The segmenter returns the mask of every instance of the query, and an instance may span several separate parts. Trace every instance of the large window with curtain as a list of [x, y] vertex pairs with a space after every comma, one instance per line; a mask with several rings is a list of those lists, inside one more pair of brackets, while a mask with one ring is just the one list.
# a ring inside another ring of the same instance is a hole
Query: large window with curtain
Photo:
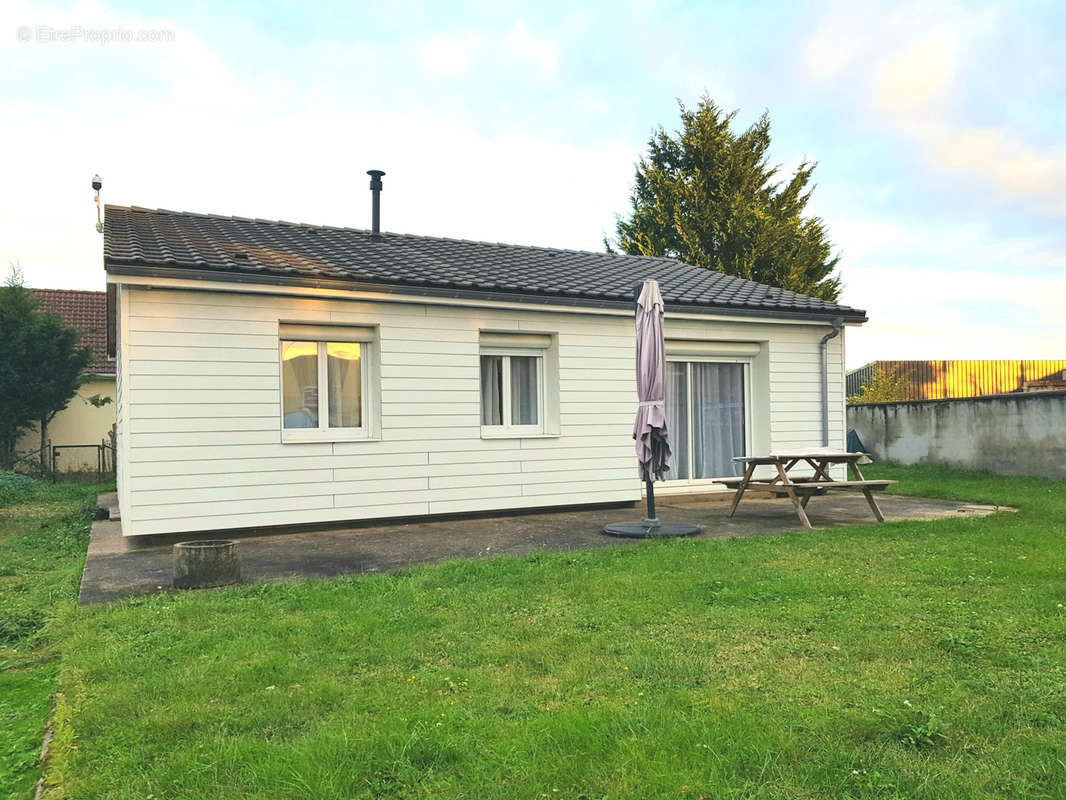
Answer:
[[691, 481], [742, 475], [743, 470], [732, 458], [747, 455], [749, 434], [748, 363], [741, 361], [667, 360], [665, 396], [667, 420], [672, 451], [671, 466], [667, 480]]
[[360, 341], [282, 340], [280, 344], [281, 355], [282, 425], [283, 440], [299, 440], [366, 436], [368, 431], [367, 350], [369, 343]]

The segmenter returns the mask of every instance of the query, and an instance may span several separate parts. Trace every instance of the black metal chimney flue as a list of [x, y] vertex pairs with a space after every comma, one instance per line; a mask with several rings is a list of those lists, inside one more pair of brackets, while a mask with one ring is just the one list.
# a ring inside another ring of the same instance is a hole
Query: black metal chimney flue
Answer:
[[383, 186], [381, 178], [385, 175], [385, 171], [371, 169], [366, 172], [371, 177], [370, 186], [372, 193], [372, 225], [371, 238], [378, 241], [382, 238], [380, 230], [380, 194]]

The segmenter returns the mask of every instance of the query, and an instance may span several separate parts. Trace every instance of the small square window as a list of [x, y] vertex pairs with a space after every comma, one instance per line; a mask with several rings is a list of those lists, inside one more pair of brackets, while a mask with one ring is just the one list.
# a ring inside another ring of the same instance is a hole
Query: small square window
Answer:
[[517, 352], [482, 353], [480, 365], [481, 371], [481, 421], [483, 432], [490, 434], [538, 434], [542, 432], [543, 406], [543, 355], [539, 352]]
[[328, 438], [330, 433], [354, 436], [366, 436], [367, 398], [365, 390], [367, 371], [366, 342], [288, 341], [281, 343], [282, 427], [288, 438]]

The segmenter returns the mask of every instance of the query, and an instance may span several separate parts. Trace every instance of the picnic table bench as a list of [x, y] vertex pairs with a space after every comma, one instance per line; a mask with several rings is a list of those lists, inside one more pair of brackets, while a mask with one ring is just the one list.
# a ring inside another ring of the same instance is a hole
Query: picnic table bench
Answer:
[[[714, 482], [736, 487], [729, 514], [733, 516], [741, 499], [747, 491], [768, 492], [778, 497], [789, 497], [803, 526], [808, 529], [813, 528], [807, 516], [805, 509], [811, 497], [838, 489], [857, 489], [861, 491], [878, 522], [884, 522], [884, 517], [872, 495], [873, 491], [881, 491], [898, 482], [891, 480], [865, 480], [859, 468], [860, 462], [870, 463], [865, 453], [832, 452], [812, 452], [786, 453], [763, 456], [738, 457], [733, 460], [745, 465], [744, 475], [740, 477], [719, 479]], [[830, 466], [844, 463], [855, 480], [834, 480], [829, 473]], [[814, 476], [792, 477], [789, 472], [801, 463], [813, 468]], [[761, 466], [774, 467], [777, 474], [770, 478], [754, 478], [754, 471]]]

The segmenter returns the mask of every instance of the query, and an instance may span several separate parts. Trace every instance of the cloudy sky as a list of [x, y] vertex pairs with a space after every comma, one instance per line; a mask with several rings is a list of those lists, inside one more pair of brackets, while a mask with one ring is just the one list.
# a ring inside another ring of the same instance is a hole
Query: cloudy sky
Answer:
[[867, 309], [872, 322], [848, 335], [849, 368], [877, 358], [1062, 358], [1066, 350], [1066, 61], [1059, 37], [1066, 21], [1062, 3], [834, 3], [506, 2], [417, 4], [401, 0], [325, 3], [183, 3], [28, 3], [7, 1], [0, 10], [0, 81], [5, 153], [0, 193], [0, 259], [21, 264], [30, 286], [103, 289], [101, 249], [89, 184], [94, 171], [104, 176], [104, 199], [113, 203], [361, 227], [370, 223], [366, 168], [384, 168], [383, 226], [394, 231], [597, 250], [627, 205], [634, 164], [655, 126], [675, 127], [678, 99], [693, 105], [704, 91], [748, 124], [766, 108], [773, 122], [773, 159], [788, 167], [805, 157], [818, 162], [813, 212], [823, 217], [842, 256], [843, 302]]

